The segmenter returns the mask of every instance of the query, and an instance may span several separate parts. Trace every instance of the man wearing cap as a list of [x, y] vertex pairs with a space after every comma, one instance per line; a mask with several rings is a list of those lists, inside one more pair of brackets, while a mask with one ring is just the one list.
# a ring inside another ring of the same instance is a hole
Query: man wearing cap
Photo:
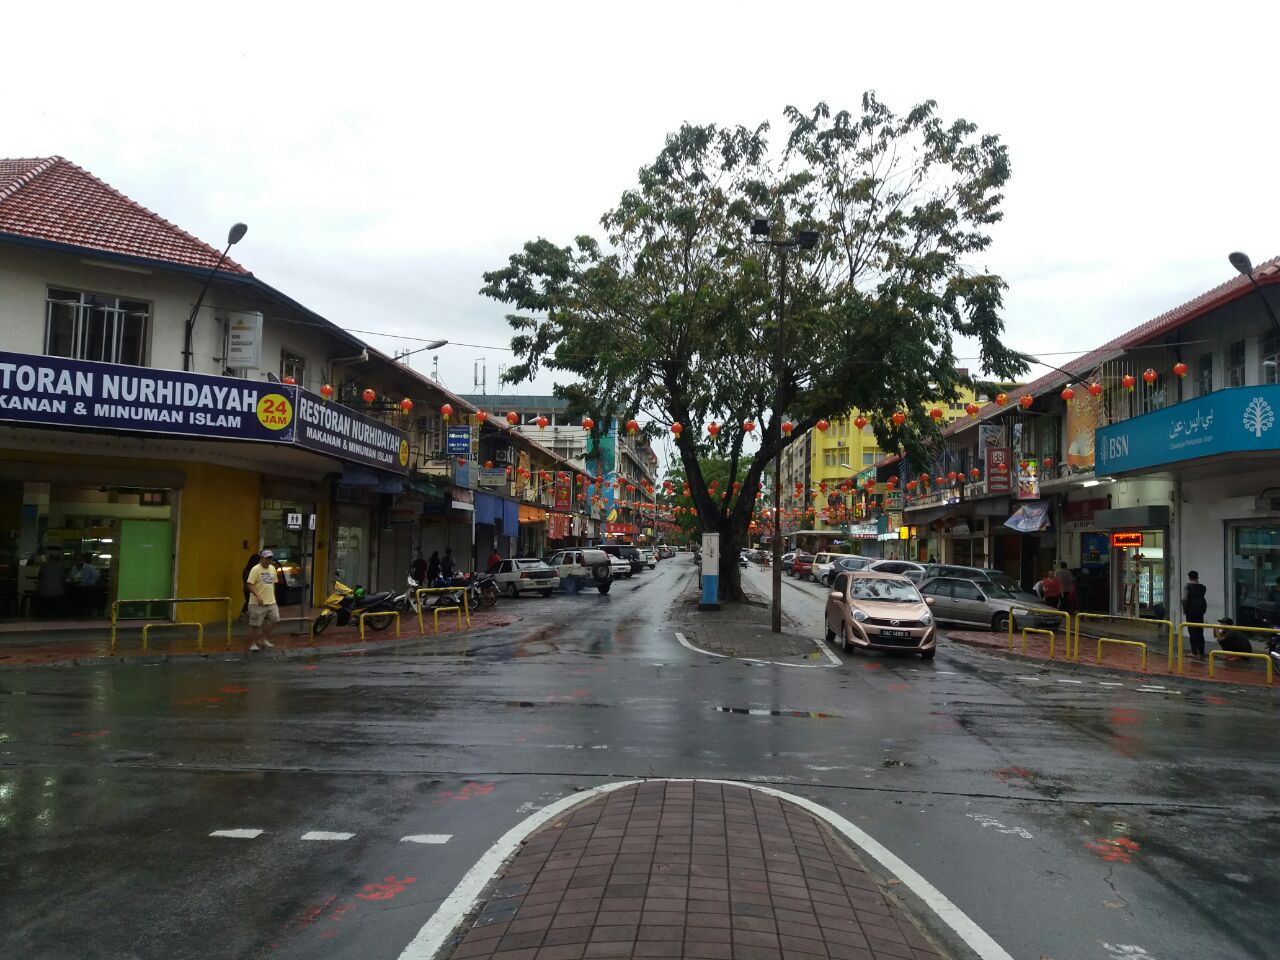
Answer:
[[262, 648], [270, 648], [275, 645], [269, 640], [274, 624], [279, 621], [279, 612], [275, 594], [275, 585], [279, 576], [273, 562], [273, 552], [267, 548], [260, 552], [258, 564], [251, 568], [246, 578], [246, 585], [250, 593], [248, 609], [249, 623], [249, 652], [255, 652]]

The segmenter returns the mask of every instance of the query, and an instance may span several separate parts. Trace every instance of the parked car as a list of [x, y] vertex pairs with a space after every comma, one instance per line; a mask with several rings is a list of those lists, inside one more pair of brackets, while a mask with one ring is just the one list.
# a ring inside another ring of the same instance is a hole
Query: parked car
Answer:
[[513, 599], [525, 592], [539, 592], [545, 597], [549, 597], [559, 585], [560, 580], [554, 569], [538, 558], [518, 558], [503, 560], [490, 571], [494, 576], [500, 590], [505, 590]]
[[549, 562], [559, 578], [560, 587], [570, 593], [577, 594], [586, 586], [593, 586], [602, 594], [608, 594], [614, 577], [611, 557], [602, 550], [591, 548], [563, 550], [554, 555]]
[[937, 577], [954, 577], [981, 582], [989, 580], [1000, 583], [1015, 590], [1021, 589], [1009, 575], [1000, 570], [972, 566], [932, 563], [924, 565], [924, 581]]
[[657, 564], [657, 559], [652, 548], [648, 547], [638, 547], [637, 551], [649, 569], [655, 569]]
[[781, 568], [784, 573], [790, 573], [792, 568], [792, 562], [796, 554], [792, 551], [783, 554], [781, 558]]
[[917, 584], [922, 583], [925, 578], [925, 565], [914, 561], [885, 559], [873, 561], [867, 569], [871, 571], [890, 573], [906, 576]]
[[620, 558], [628, 563], [632, 574], [640, 572], [646, 569], [646, 561], [642, 558], [638, 549], [633, 544], [623, 544], [609, 543], [599, 545], [599, 548], [610, 554]]
[[1062, 626], [1063, 618], [1054, 614], [1032, 612], [1045, 609], [1045, 602], [1033, 594], [1017, 590], [1014, 580], [1001, 573], [998, 580], [974, 580], [955, 577], [934, 577], [921, 584], [920, 593], [927, 598], [932, 598], [934, 614], [939, 621], [989, 628], [998, 631], [1007, 631], [1010, 619], [1013, 615], [1015, 630], [1026, 626], [1054, 628]]
[[814, 556], [807, 554], [798, 552], [793, 556], [791, 571], [793, 577], [798, 579], [805, 580], [809, 580]]
[[830, 586], [838, 572], [852, 572], [867, 569], [874, 562], [869, 558], [858, 556], [842, 556], [831, 564], [823, 576], [822, 581], [824, 585]]
[[620, 557], [602, 551], [608, 559], [610, 564], [612, 577], [614, 580], [628, 578], [632, 577], [632, 569], [630, 563]]
[[936, 627], [928, 598], [922, 597], [915, 584], [903, 576], [862, 570], [837, 572], [827, 600], [825, 618], [825, 636], [828, 643], [839, 642], [845, 650], [892, 650], [919, 653], [924, 660], [932, 659], [936, 651]]
[[827, 552], [819, 552], [814, 557], [809, 579], [826, 584], [830, 582], [826, 577], [835, 561], [851, 556], [845, 553]]

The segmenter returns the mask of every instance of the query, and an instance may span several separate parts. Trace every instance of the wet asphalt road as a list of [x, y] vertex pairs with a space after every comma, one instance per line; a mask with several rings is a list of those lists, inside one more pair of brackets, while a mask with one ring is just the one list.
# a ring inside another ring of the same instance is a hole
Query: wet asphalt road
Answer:
[[[1030, 668], [945, 644], [934, 661], [844, 654], [839, 668], [758, 666], [703, 656], [677, 645], [667, 611], [695, 568], [684, 554], [617, 586], [611, 594], [500, 601], [525, 616], [517, 625], [444, 646], [420, 641], [364, 655], [0, 671], [0, 958], [106, 958], [271, 957], [395, 958], [485, 848], [534, 809], [579, 788], [643, 776], [724, 778], [767, 783], [819, 801], [849, 818], [919, 871], [1019, 960], [1215, 960], [1276, 957], [1280, 794], [1276, 705], [1268, 691], [1171, 687], [1179, 692], [1141, 691], [1133, 680]], [[786, 609], [818, 637], [822, 590], [786, 581]], [[254, 839], [209, 836], [215, 830], [262, 830]], [[309, 830], [354, 835], [347, 839], [302, 840]], [[767, 573], [747, 574], [766, 593]], [[769, 710], [828, 716], [771, 716]]]

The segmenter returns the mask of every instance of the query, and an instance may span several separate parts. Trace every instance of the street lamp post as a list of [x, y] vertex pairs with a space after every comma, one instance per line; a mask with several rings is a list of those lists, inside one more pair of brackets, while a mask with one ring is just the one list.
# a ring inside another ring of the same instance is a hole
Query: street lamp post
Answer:
[[1277, 317], [1264, 292], [1253, 275], [1254, 269], [1250, 259], [1245, 253], [1237, 251], [1229, 254], [1228, 258], [1233, 267], [1241, 274], [1248, 278], [1254, 289], [1258, 294], [1275, 329], [1280, 332], [1280, 321]]
[[185, 326], [183, 358], [183, 370], [189, 372], [192, 366], [193, 351], [192, 346], [192, 336], [199, 309], [212, 279], [224, 261], [231, 246], [239, 242], [247, 231], [247, 226], [242, 223], [235, 223], [229, 230], [226, 246], [213, 267], [206, 276], [200, 292]]
[[771, 628], [774, 633], [781, 633], [782, 553], [781, 514], [781, 460], [783, 436], [781, 432], [782, 372], [785, 350], [784, 309], [786, 282], [786, 251], [791, 248], [809, 250], [815, 248], [819, 236], [816, 231], [799, 231], [790, 239], [773, 239], [770, 221], [765, 218], [754, 218], [751, 225], [752, 242], [765, 244], [778, 250], [780, 259], [777, 299], [778, 334], [775, 351], [774, 373], [776, 381], [772, 420], [778, 431], [773, 462], [774, 482], [773, 501], [774, 505]]

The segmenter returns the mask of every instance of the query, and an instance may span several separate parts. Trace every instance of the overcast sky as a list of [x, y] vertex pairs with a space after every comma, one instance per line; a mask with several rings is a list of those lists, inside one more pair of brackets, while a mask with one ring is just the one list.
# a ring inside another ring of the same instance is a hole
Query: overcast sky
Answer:
[[1274, 111], [1276, 9], [1273, 4], [987, 4], [731, 3], [313, 4], [64, 3], [52, 8], [22, 3], [5, 12], [6, 93], [0, 156], [64, 155], [180, 226], [218, 247], [234, 220], [250, 225], [234, 256], [266, 281], [344, 327], [383, 334], [366, 338], [387, 351], [415, 345], [395, 335], [452, 340], [439, 354], [440, 377], [452, 390], [471, 392], [474, 360], [486, 358], [491, 393], [501, 364], [511, 362], [503, 306], [478, 296], [482, 271], [498, 267], [527, 239], [598, 232], [598, 220], [681, 122], [777, 123], [786, 104], [856, 110], [861, 92], [872, 88], [897, 113], [924, 98], [937, 99], [942, 118], [965, 117], [1007, 142], [1013, 170], [994, 244], [981, 263], [1010, 283], [1005, 312], [1008, 344], [1058, 363], [1231, 277], [1226, 253], [1242, 248], [1258, 263], [1280, 252], [1276, 231], [1280, 134]]

